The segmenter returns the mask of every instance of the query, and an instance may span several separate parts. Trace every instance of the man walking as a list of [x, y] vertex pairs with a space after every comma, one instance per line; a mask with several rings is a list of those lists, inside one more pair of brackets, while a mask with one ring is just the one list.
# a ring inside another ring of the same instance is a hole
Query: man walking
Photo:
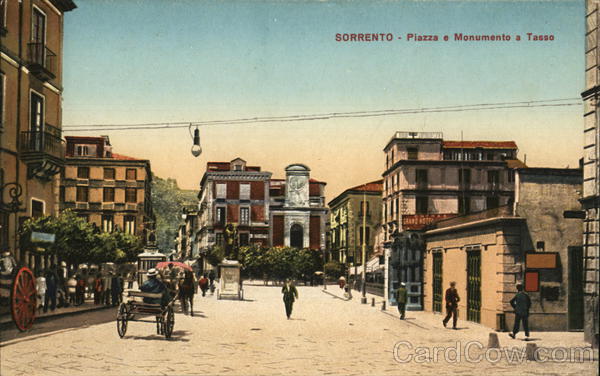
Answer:
[[406, 286], [404, 282], [403, 282], [399, 284], [401, 285], [400, 286], [396, 291], [396, 299], [401, 320], [405, 320], [405, 312], [407, 297], [407, 293]]
[[529, 310], [531, 305], [531, 300], [527, 293], [523, 291], [523, 284], [516, 284], [517, 292], [515, 296], [511, 299], [510, 303], [513, 308], [515, 312], [515, 319], [514, 323], [513, 332], [508, 335], [514, 339], [519, 331], [520, 327], [520, 322], [522, 322], [526, 337], [525, 341], [528, 340], [530, 335], [528, 323]]
[[290, 319], [292, 311], [293, 304], [296, 298], [298, 300], [298, 293], [296, 288], [290, 279], [288, 278], [285, 283], [282, 289], [283, 297], [283, 301], [284, 301], [287, 319]]
[[457, 329], [456, 324], [457, 326], [457, 309], [460, 298], [457, 291], [455, 287], [456, 283], [454, 281], [450, 283], [450, 287], [446, 291], [445, 295], [446, 307], [447, 314], [443, 321], [443, 325], [445, 328], [447, 324], [451, 317], [453, 318], [453, 329]]

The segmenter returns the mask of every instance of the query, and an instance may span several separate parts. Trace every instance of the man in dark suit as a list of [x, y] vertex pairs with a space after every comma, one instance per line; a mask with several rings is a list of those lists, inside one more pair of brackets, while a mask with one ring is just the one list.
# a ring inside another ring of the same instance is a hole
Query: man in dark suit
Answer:
[[455, 287], [456, 283], [454, 282], [450, 282], [450, 287], [446, 291], [445, 295], [446, 307], [447, 314], [443, 321], [444, 328], [452, 316], [453, 319], [453, 329], [457, 329], [456, 324], [457, 326], [457, 309], [460, 298], [457, 291]]
[[290, 319], [291, 314], [294, 301], [298, 298], [298, 293], [296, 287], [288, 277], [285, 284], [282, 289], [283, 299], [285, 306], [287, 318]]
[[510, 303], [513, 308], [515, 312], [515, 319], [514, 323], [513, 332], [508, 335], [514, 339], [519, 331], [520, 327], [520, 322], [522, 322], [526, 337], [528, 341], [530, 332], [529, 331], [528, 322], [529, 310], [531, 305], [531, 301], [528, 295], [524, 290], [522, 284], [516, 284], [517, 291], [516, 295], [511, 299]]

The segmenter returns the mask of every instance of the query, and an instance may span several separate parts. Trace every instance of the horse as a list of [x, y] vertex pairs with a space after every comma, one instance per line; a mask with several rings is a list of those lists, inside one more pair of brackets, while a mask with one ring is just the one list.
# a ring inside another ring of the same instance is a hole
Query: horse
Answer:
[[179, 297], [184, 314], [187, 314], [188, 310], [187, 307], [187, 303], [189, 300], [190, 312], [191, 317], [194, 315], [193, 308], [193, 300], [196, 288], [194, 276], [192, 271], [186, 270], [185, 273], [184, 278], [179, 281]]

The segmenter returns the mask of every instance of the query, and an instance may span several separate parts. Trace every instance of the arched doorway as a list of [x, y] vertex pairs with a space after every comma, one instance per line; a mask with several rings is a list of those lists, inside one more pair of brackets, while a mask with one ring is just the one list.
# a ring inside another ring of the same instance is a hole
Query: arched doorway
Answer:
[[290, 233], [290, 246], [294, 248], [303, 248], [303, 227], [299, 224], [294, 224], [291, 226]]

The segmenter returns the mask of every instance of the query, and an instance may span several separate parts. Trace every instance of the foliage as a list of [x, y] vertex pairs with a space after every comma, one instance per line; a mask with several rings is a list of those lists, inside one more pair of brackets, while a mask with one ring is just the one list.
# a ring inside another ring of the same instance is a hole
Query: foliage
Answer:
[[196, 191], [187, 191], [179, 188], [176, 180], [171, 178], [163, 179], [153, 175], [152, 186], [152, 198], [153, 208], [156, 219], [156, 232], [158, 248], [163, 252], [167, 252], [174, 248], [179, 226], [182, 222], [181, 217], [182, 212], [185, 207], [196, 207], [198, 200]]
[[287, 247], [278, 247], [266, 248], [258, 246], [250, 246], [240, 248], [240, 262], [243, 268], [243, 272], [246, 277], [253, 278], [265, 278], [269, 280], [283, 280], [287, 278], [309, 280], [320, 267], [321, 263], [321, 253], [307, 249], [299, 249]]
[[206, 261], [213, 266], [217, 266], [223, 259], [225, 254], [223, 248], [219, 246], [214, 246], [210, 248], [209, 247], [208, 251], [205, 256]]
[[338, 278], [342, 275], [344, 274], [344, 265], [341, 263], [337, 261], [331, 261], [327, 263], [326, 262], [323, 267], [325, 275], [329, 278], [337, 279]]
[[[118, 263], [135, 260], [142, 249], [141, 240], [136, 236], [117, 231], [110, 233], [102, 233], [94, 224], [88, 223], [85, 219], [77, 217], [72, 211], [66, 210], [56, 217], [42, 217], [28, 219], [22, 227], [19, 234], [22, 249], [35, 250], [43, 247], [48, 254], [56, 255], [61, 259], [71, 264], [113, 262]], [[55, 242], [45, 244], [31, 243], [31, 235], [33, 231], [55, 234]]]

